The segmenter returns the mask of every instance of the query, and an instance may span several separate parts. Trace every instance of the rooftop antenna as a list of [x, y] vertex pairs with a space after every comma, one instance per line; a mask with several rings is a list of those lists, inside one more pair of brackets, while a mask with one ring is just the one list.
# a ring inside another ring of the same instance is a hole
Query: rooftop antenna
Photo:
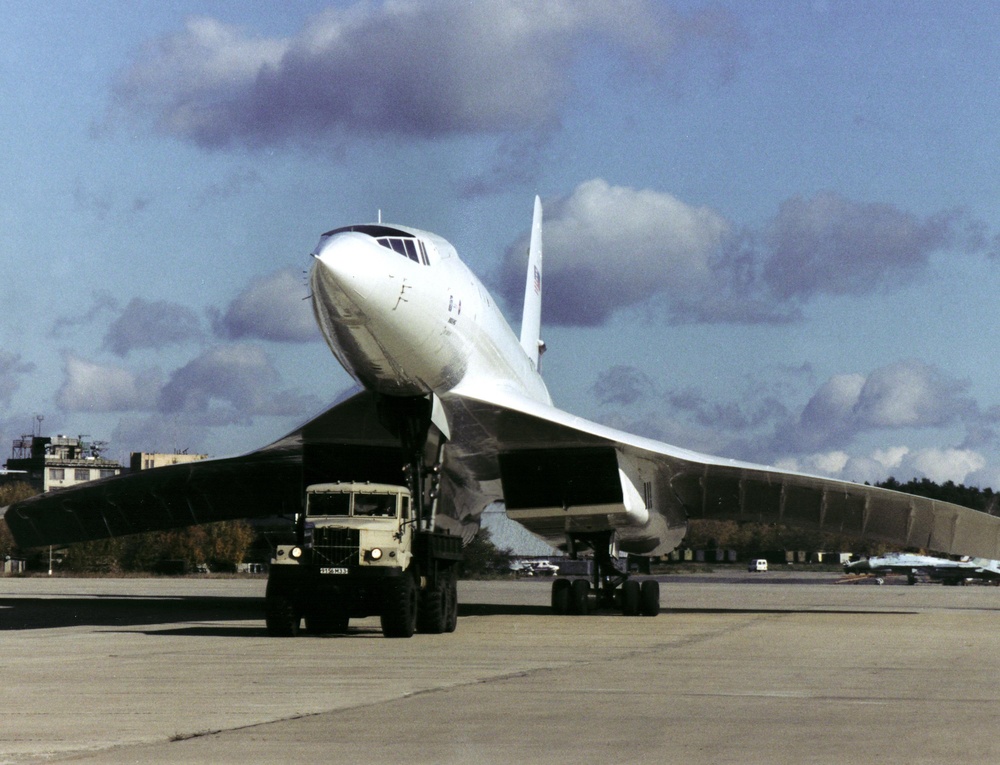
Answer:
[[41, 436], [42, 428], [41, 424], [44, 419], [44, 415], [36, 414], [35, 416], [37, 432], [33, 435]]

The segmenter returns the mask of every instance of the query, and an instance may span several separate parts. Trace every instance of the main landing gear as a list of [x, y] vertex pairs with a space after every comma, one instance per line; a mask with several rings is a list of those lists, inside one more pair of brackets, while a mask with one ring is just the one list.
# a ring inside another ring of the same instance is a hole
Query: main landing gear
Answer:
[[593, 611], [605, 609], [619, 611], [626, 616], [656, 616], [660, 610], [659, 582], [651, 579], [640, 581], [630, 578], [629, 571], [620, 569], [611, 554], [611, 532], [596, 533], [570, 537], [571, 557], [576, 557], [576, 551], [590, 547], [594, 552], [594, 567], [591, 580], [558, 578], [552, 584], [552, 611], [558, 615], [584, 615]]

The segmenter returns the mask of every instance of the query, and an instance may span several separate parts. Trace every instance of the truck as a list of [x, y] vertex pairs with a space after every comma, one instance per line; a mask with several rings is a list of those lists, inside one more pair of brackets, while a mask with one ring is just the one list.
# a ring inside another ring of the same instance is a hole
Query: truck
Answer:
[[457, 565], [462, 559], [462, 537], [439, 531], [421, 517], [407, 486], [364, 482], [335, 482], [307, 486], [302, 513], [296, 519], [296, 543], [277, 545], [270, 567], [265, 598], [265, 620], [268, 634], [277, 637], [297, 637], [304, 620], [306, 632], [317, 634], [346, 633], [350, 619], [378, 615], [384, 637], [407, 638], [416, 633], [450, 633], [457, 627]]

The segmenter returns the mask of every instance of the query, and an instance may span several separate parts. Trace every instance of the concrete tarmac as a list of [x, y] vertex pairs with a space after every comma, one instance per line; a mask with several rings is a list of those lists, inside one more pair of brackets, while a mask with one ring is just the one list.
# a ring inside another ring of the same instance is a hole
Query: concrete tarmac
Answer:
[[460, 582], [461, 617], [456, 634], [383, 640], [376, 619], [360, 620], [345, 637], [267, 638], [261, 618], [264, 580], [0, 578], [0, 763], [477, 763], [841, 763], [851, 760], [879, 763], [1000, 763], [1000, 588], [976, 587], [839, 585], [835, 574], [808, 576], [776, 574], [671, 578], [660, 587], [664, 611], [657, 619], [603, 615], [555, 617], [548, 614], [549, 581]]

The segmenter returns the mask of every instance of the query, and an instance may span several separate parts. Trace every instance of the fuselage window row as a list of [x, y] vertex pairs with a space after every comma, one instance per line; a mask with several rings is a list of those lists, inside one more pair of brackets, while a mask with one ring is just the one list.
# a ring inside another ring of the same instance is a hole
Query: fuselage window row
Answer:
[[422, 241], [410, 238], [386, 237], [380, 237], [375, 240], [382, 246], [386, 247], [415, 262], [425, 265], [429, 265], [429, 261], [424, 243]]

